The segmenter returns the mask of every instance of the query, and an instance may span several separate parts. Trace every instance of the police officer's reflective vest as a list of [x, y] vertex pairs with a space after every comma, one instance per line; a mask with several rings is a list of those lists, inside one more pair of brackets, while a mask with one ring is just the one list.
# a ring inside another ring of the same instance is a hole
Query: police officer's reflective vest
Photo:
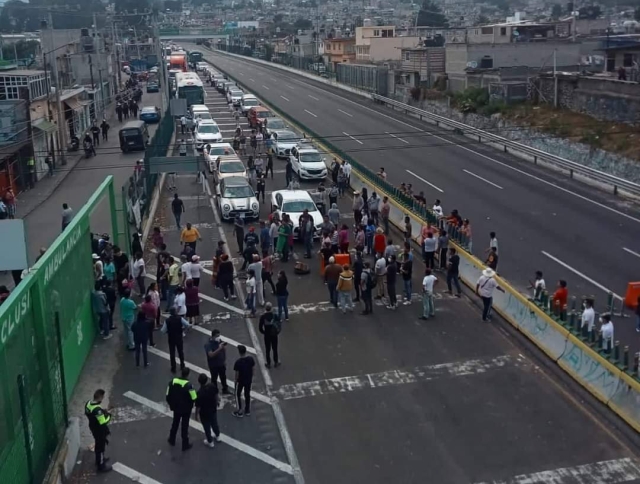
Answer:
[[102, 409], [101, 405], [90, 400], [86, 403], [85, 410], [85, 415], [87, 416], [89, 423], [89, 427], [94, 437], [105, 436], [109, 434], [108, 424], [111, 422], [111, 416], [109, 413]]
[[171, 410], [178, 413], [189, 413], [192, 409], [197, 396], [196, 392], [189, 381], [179, 378], [173, 378], [168, 385], [166, 395], [166, 400]]

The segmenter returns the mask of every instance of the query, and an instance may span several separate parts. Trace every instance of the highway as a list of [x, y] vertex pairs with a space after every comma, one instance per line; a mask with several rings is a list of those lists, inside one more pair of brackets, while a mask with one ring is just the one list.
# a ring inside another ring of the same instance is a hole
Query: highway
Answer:
[[[482, 259], [489, 242], [489, 232], [496, 231], [499, 242], [499, 273], [524, 293], [536, 270], [543, 271], [548, 290], [553, 292], [559, 279], [567, 279], [570, 296], [595, 295], [597, 311], [604, 311], [607, 290], [624, 297], [627, 283], [638, 279], [640, 263], [640, 211], [636, 205], [486, 146], [376, 105], [359, 96], [270, 67], [212, 52], [204, 57], [250, 87], [256, 95], [311, 129], [373, 171], [384, 167], [392, 184], [413, 183], [414, 192], [424, 191], [427, 200], [441, 199], [445, 214], [457, 208], [462, 216], [470, 219], [473, 230], [473, 252]], [[633, 351], [640, 351], [640, 343], [634, 328], [636, 320], [616, 318], [616, 338]]]

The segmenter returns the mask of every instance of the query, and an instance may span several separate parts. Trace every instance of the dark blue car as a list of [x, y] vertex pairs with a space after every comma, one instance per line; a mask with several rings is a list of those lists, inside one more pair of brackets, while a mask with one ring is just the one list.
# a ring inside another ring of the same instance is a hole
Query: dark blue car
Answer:
[[147, 93], [155, 93], [159, 92], [159, 83], [154, 81], [149, 81], [147, 84], [146, 89]]
[[161, 118], [159, 108], [152, 106], [146, 106], [141, 109], [139, 119], [147, 123], [155, 123], [159, 122]]

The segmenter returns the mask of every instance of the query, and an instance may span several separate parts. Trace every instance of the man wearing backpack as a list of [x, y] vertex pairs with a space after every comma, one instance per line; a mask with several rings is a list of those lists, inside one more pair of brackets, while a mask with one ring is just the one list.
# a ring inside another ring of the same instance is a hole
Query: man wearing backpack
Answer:
[[265, 306], [265, 313], [260, 317], [259, 326], [259, 332], [264, 335], [265, 351], [266, 362], [265, 366], [270, 369], [271, 365], [271, 351], [273, 351], [274, 366], [276, 367], [280, 366], [278, 351], [278, 336], [281, 330], [281, 321], [278, 316], [272, 312], [272, 304], [268, 301]]
[[365, 261], [363, 271], [361, 277], [361, 298], [364, 304], [364, 311], [360, 314], [367, 315], [372, 313], [372, 294], [373, 290], [376, 286], [377, 281], [371, 270], [371, 264]]

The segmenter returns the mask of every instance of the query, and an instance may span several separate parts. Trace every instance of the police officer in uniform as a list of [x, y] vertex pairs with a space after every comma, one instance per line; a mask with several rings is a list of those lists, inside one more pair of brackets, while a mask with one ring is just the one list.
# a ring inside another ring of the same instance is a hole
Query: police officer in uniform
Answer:
[[[93, 400], [87, 402], [85, 408], [85, 413], [89, 422], [89, 427], [95, 441], [94, 448], [96, 461], [96, 465], [98, 472], [107, 472], [112, 470], [111, 465], [107, 464], [108, 458], [104, 456], [108, 442], [107, 438], [110, 434], [108, 426], [111, 420], [111, 416], [108, 411], [103, 409], [101, 405], [105, 395], [105, 390], [99, 389], [94, 392]], [[113, 408], [110, 405], [109, 409]]]
[[181, 423], [182, 450], [185, 451], [191, 449], [192, 445], [189, 441], [188, 433], [190, 416], [195, 402], [197, 398], [197, 394], [188, 379], [190, 371], [189, 368], [182, 368], [180, 377], [173, 378], [167, 387], [166, 400], [173, 414], [173, 420], [168, 441], [170, 445], [175, 446], [178, 427]]

